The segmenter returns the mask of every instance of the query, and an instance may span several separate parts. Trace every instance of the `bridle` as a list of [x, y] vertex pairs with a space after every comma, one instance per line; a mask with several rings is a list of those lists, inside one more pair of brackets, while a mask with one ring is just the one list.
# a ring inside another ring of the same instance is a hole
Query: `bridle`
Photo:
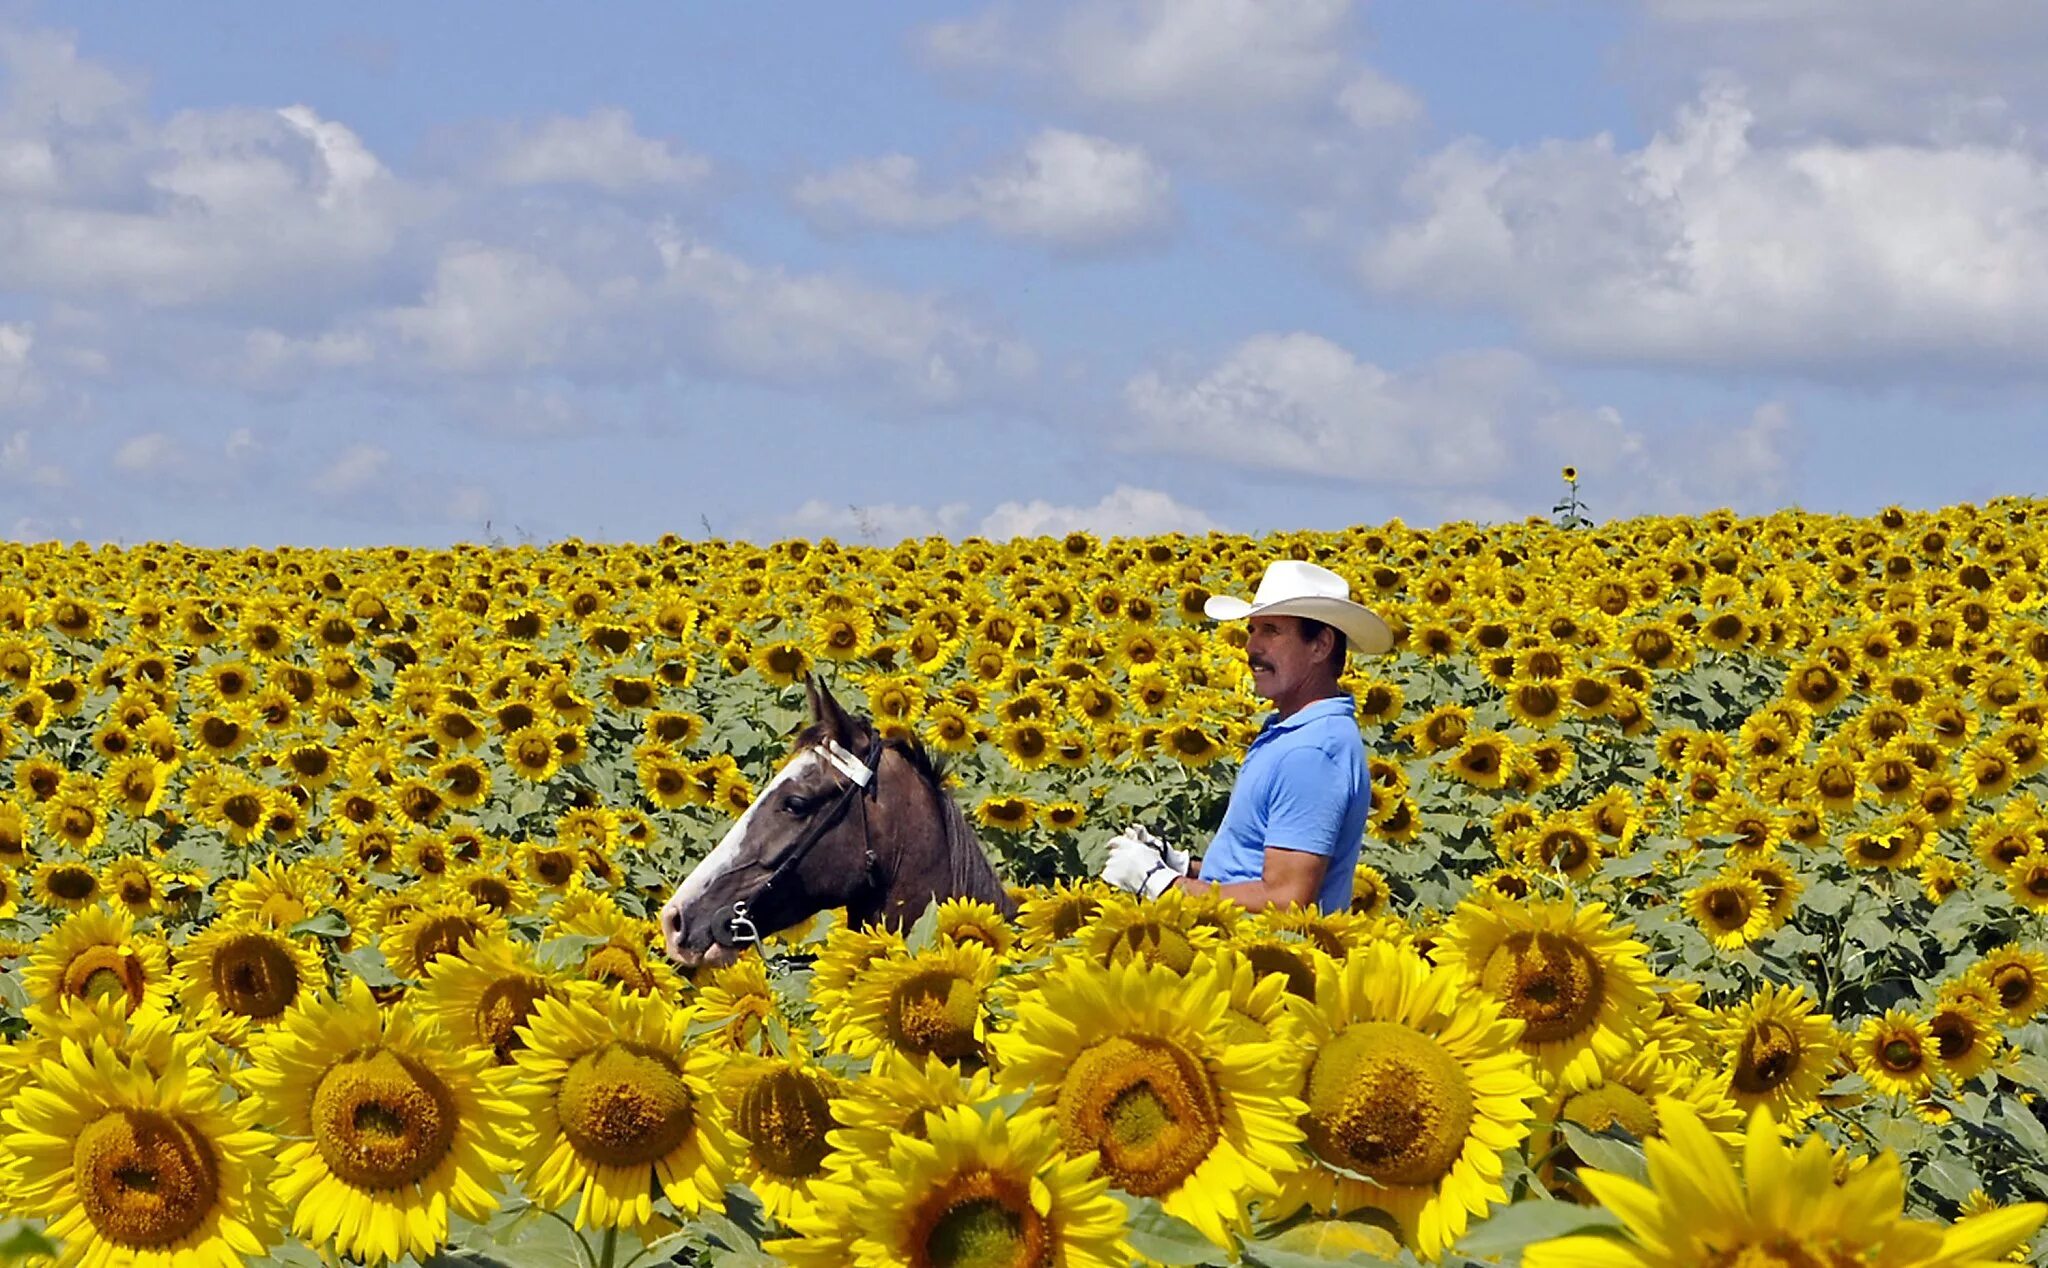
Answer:
[[[796, 869], [821, 839], [835, 827], [855, 804], [859, 803], [864, 851], [870, 873], [878, 862], [874, 852], [866, 804], [876, 796], [877, 773], [886, 745], [879, 732], [871, 732], [868, 750], [864, 758], [857, 758], [828, 737], [813, 748], [849, 780], [821, 816], [811, 819], [791, 847], [785, 851], [753, 896], [757, 902], [770, 892], [779, 881]], [[739, 899], [712, 915], [712, 940], [722, 945], [737, 947], [759, 943], [760, 933], [748, 914], [748, 901]]]

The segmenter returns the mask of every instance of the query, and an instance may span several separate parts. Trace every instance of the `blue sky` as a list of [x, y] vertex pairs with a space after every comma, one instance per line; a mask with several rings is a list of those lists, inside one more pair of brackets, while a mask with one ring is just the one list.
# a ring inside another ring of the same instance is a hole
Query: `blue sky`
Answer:
[[1504, 0], [1455, 5], [1314, 0], [1052, 0], [996, 5], [647, 5], [367, 4], [279, 15], [246, 5], [0, 4], [0, 532], [19, 538], [323, 544], [703, 535], [890, 541], [909, 534], [1243, 530], [1515, 517], [1548, 509], [1562, 462], [1580, 466], [1595, 514], [1941, 505], [2048, 485], [2042, 354], [2048, 350], [2047, 10], [2021, 0], [1731, 0]]

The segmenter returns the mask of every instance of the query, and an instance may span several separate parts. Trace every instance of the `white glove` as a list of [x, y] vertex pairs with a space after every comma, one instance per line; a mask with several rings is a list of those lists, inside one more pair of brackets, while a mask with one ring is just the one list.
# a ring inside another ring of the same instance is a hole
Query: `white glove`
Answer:
[[1181, 877], [1189, 874], [1191, 863], [1190, 852], [1177, 849], [1154, 835], [1142, 824], [1133, 824], [1127, 831], [1128, 835], [1134, 836], [1139, 840], [1158, 849], [1165, 863]]
[[1189, 864], [1187, 852], [1173, 850], [1140, 826], [1134, 826], [1110, 841], [1110, 851], [1102, 872], [1102, 879], [1114, 886], [1149, 899], [1157, 898], [1180, 876], [1185, 875]]

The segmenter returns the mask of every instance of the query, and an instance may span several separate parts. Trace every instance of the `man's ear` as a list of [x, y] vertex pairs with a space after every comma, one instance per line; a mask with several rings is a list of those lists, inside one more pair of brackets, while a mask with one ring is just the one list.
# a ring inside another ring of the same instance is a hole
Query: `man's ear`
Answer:
[[1343, 669], [1342, 659], [1337, 649], [1338, 635], [1334, 626], [1326, 624], [1318, 631], [1316, 642], [1327, 649], [1323, 658], [1332, 670], [1333, 676], [1340, 675]]

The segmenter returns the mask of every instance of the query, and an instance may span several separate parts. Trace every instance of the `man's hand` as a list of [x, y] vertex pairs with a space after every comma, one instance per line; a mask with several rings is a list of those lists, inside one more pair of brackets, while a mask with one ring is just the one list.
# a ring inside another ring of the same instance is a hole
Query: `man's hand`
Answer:
[[1102, 872], [1102, 879], [1114, 886], [1149, 899], [1157, 897], [1185, 873], [1189, 858], [1185, 852], [1173, 850], [1141, 827], [1134, 826], [1111, 841], [1109, 855]]
[[1190, 874], [1191, 858], [1190, 852], [1177, 849], [1154, 835], [1142, 824], [1133, 824], [1125, 833], [1158, 849], [1165, 863], [1181, 877]]

